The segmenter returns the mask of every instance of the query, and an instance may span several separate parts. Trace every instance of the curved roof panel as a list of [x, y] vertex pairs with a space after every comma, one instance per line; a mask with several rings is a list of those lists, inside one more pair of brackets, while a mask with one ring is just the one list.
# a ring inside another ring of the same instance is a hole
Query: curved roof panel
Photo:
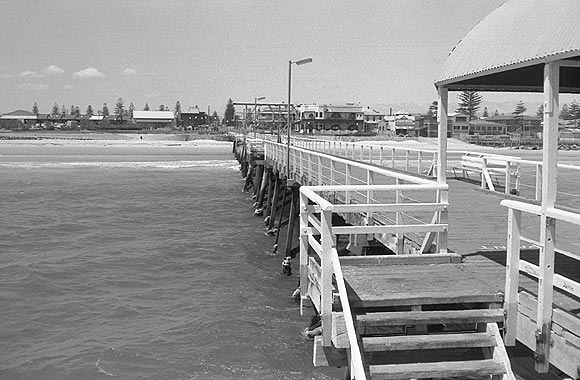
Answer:
[[[543, 80], [543, 64], [548, 61], [565, 60], [580, 62], [580, 0], [511, 0], [496, 9], [471, 30], [455, 47], [449, 55], [435, 84], [439, 86], [444, 85], [452, 90], [468, 89], [494, 91], [541, 91]], [[561, 71], [562, 89], [571, 92], [580, 92], [580, 68], [572, 67], [563, 67]]]

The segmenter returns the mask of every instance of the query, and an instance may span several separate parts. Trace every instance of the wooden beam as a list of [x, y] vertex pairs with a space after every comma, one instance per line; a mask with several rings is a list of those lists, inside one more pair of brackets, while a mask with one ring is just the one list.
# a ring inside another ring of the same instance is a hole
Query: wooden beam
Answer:
[[549, 370], [550, 356], [550, 343], [553, 294], [553, 287], [556, 227], [555, 219], [546, 216], [545, 210], [553, 208], [556, 200], [557, 184], [557, 161], [559, 102], [559, 65], [555, 63], [547, 63], [544, 67], [544, 115], [543, 148], [542, 202], [541, 207], [542, 211], [540, 229], [540, 264], [538, 299], [538, 317], [536, 323], [536, 346], [535, 351], [536, 361], [535, 370], [541, 373], [545, 373]]

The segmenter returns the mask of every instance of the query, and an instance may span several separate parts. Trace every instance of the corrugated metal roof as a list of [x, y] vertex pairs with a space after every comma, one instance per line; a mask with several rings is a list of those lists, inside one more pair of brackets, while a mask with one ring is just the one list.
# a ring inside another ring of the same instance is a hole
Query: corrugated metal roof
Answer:
[[133, 119], [146, 119], [151, 120], [155, 119], [168, 120], [174, 119], [174, 115], [172, 111], [133, 111]]
[[[529, 66], [540, 65], [548, 61], [580, 57], [580, 0], [511, 0], [494, 11], [473, 28], [455, 47], [446, 60], [436, 85], [446, 85], [520, 68], [528, 68], [528, 76], [537, 72]], [[521, 86], [520, 80], [516, 80], [511, 86]], [[496, 78], [505, 81], [506, 77]]]

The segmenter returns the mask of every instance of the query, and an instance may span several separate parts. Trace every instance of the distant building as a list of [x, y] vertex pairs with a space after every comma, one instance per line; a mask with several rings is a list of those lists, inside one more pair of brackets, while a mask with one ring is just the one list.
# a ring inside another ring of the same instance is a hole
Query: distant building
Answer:
[[479, 120], [474, 120], [470, 121], [469, 126], [469, 135], [502, 135], [506, 134], [506, 126], [503, 124], [492, 122], [487, 119], [486, 120], [482, 119], [477, 119]]
[[364, 129], [364, 109], [361, 105], [348, 104], [342, 105], [299, 105], [299, 120], [300, 130], [306, 133], [339, 134], [353, 134]]
[[504, 115], [492, 116], [485, 118], [485, 120], [491, 122], [503, 125], [505, 126], [505, 133], [522, 137], [538, 137], [543, 130], [542, 123], [542, 119], [538, 117], [526, 115], [521, 115], [517, 116], [512, 114]]
[[469, 128], [470, 124], [469, 120], [469, 116], [464, 114], [458, 113], [448, 114], [448, 137], [463, 139], [467, 139], [469, 135]]
[[386, 120], [389, 126], [389, 129], [395, 134], [401, 136], [410, 136], [415, 135], [413, 131], [415, 126], [415, 117], [408, 112], [403, 110], [400, 110], [391, 115], [386, 116]]
[[172, 111], [133, 111], [133, 119], [135, 124], [142, 129], [170, 129], [176, 126], [176, 120]]
[[368, 105], [364, 110], [364, 125], [363, 130], [366, 132], [373, 132], [378, 133], [380, 129], [384, 129], [386, 125], [385, 120], [385, 113], [370, 108]]
[[37, 119], [37, 115], [35, 113], [23, 110], [18, 110], [7, 113], [0, 115], [0, 128], [5, 129], [28, 129], [36, 124]]
[[203, 125], [204, 126], [208, 124], [208, 116], [205, 111], [200, 111], [196, 105], [195, 107], [189, 107], [187, 111], [182, 110], [179, 116], [179, 127], [188, 130], [197, 129]]

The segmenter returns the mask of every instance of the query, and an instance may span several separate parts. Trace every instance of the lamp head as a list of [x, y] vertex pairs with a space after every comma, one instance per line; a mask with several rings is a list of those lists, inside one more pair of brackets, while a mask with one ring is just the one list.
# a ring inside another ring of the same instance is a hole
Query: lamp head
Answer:
[[305, 59], [304, 59], [294, 62], [296, 65], [301, 65], [305, 64], [310, 63], [313, 61], [312, 58], [307, 58]]

